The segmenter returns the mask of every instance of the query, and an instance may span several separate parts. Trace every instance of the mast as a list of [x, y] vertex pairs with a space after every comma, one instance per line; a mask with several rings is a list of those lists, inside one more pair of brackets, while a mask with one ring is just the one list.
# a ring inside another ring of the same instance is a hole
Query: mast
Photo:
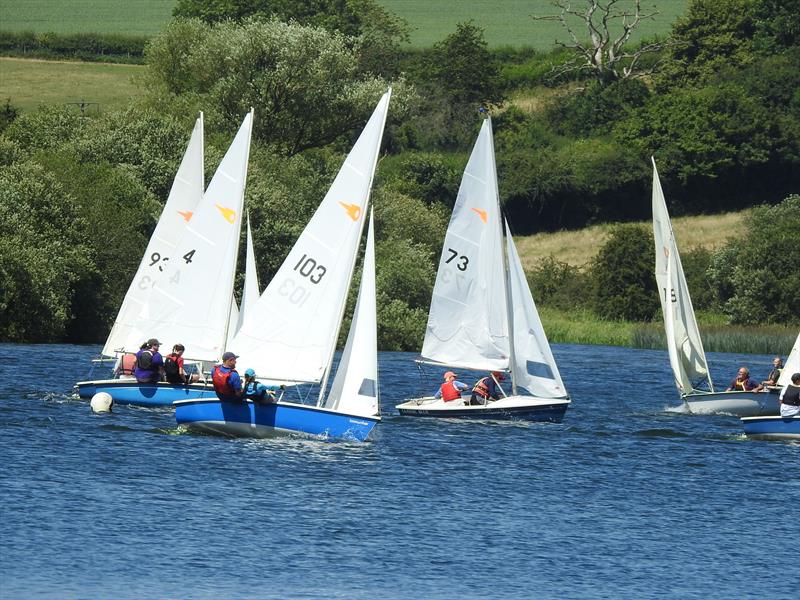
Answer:
[[[334, 339], [338, 340], [346, 305], [358, 255], [358, 247], [363, 236], [365, 226], [367, 219], [367, 209], [370, 203], [372, 187], [378, 159], [382, 137], [388, 113], [388, 104], [391, 98], [391, 86], [388, 91], [387, 104], [383, 114], [383, 119], [380, 130], [381, 134], [377, 142], [378, 146], [374, 155], [370, 178], [367, 190], [367, 197], [362, 215], [363, 217], [359, 235], [359, 243], [352, 257], [350, 268], [350, 274], [348, 280], [348, 291], [343, 300], [339, 313], [338, 324], [336, 328], [336, 334]], [[328, 380], [330, 373], [336, 348], [336, 343], [334, 342], [331, 347], [325, 370], [320, 383], [320, 390], [317, 402], [317, 407], [322, 405]]]
[[[512, 395], [517, 395], [517, 390], [515, 372], [515, 352], [512, 302], [508, 264], [505, 248], [501, 252], [503, 278], [505, 291], [505, 302], [507, 326], [509, 339], [509, 369], [511, 377], [512, 387]], [[491, 117], [489, 116], [490, 135], [489, 139], [491, 146], [491, 150], [490, 155], [492, 163], [492, 170], [494, 177], [494, 182], [498, 207], [498, 222], [497, 227], [499, 231], [501, 243], [504, 238], [503, 226], [500, 218], [502, 214], [501, 212], [499, 190], [493, 137], [493, 133], [491, 125]]]

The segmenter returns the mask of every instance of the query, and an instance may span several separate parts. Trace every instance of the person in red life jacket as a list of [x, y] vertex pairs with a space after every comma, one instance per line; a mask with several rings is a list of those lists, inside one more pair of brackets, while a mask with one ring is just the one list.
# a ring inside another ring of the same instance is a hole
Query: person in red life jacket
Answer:
[[469, 389], [469, 386], [461, 382], [456, 380], [456, 373], [449, 371], [444, 374], [444, 382], [434, 396], [437, 399], [442, 398], [444, 402], [448, 402], [461, 399], [461, 392]]
[[151, 383], [160, 381], [162, 376], [164, 363], [163, 358], [158, 351], [161, 343], [155, 338], [151, 338], [146, 342], [136, 354], [136, 362], [134, 372], [134, 376], [139, 383]]
[[199, 377], [195, 372], [191, 375], [187, 374], [184, 368], [184, 363], [183, 354], [186, 348], [181, 344], [175, 344], [172, 349], [172, 353], [166, 356], [164, 360], [164, 370], [167, 382], [177, 384], [183, 384], [198, 381]]
[[218, 397], [223, 401], [242, 401], [244, 392], [241, 379], [238, 373], [235, 369], [237, 356], [232, 352], [225, 352], [222, 356], [222, 363], [213, 367], [212, 376], [213, 386]]
[[488, 403], [489, 399], [499, 400], [500, 395], [498, 382], [504, 380], [504, 375], [499, 372], [492, 372], [491, 374], [480, 379], [473, 388], [469, 404], [472, 405], [484, 405]]
[[750, 378], [749, 369], [746, 367], [741, 367], [738, 372], [737, 376], [730, 384], [726, 391], [753, 391], [758, 392], [762, 390], [763, 386], [759, 384], [754, 380]]

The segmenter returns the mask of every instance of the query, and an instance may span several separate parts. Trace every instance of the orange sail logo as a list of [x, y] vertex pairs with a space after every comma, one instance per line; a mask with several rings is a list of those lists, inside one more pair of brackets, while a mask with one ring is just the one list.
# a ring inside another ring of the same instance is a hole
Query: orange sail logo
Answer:
[[182, 216], [186, 222], [189, 222], [193, 215], [193, 211], [178, 211], [178, 214]]
[[355, 222], [359, 219], [361, 213], [361, 209], [358, 205], [354, 204], [346, 204], [343, 202], [338, 202], [345, 210], [348, 215], [351, 219], [351, 220]]
[[215, 204], [215, 206], [220, 212], [225, 220], [232, 224], [235, 222], [236, 216], [236, 212], [232, 209]]
[[470, 209], [478, 214], [478, 215], [484, 223], [487, 223], [488, 219], [488, 215], [486, 211], [481, 209], [475, 208]]

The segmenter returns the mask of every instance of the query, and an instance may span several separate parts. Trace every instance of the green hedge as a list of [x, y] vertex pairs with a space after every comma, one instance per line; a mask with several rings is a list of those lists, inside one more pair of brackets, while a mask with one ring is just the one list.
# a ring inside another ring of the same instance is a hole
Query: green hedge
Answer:
[[115, 34], [86, 33], [68, 34], [46, 33], [0, 31], [0, 55], [33, 58], [58, 58], [100, 62], [144, 63], [144, 48], [149, 38], [144, 36], [130, 36]]

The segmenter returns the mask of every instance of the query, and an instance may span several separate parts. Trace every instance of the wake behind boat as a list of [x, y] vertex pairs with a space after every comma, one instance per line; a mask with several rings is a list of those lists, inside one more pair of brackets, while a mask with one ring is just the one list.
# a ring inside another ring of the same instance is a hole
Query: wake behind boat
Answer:
[[688, 412], [696, 414], [725, 414], [737, 416], [777, 415], [779, 408], [776, 395], [764, 392], [742, 391], [717, 392], [714, 388], [680, 258], [655, 163], [653, 158], [653, 179], [652, 198], [653, 226], [655, 246], [655, 273], [664, 319], [669, 360], [680, 395]]
[[[519, 419], [561, 422], [570, 403], [544, 331], [507, 223], [503, 221], [500, 209], [491, 121], [488, 117], [484, 122], [466, 167], [446, 235], [437, 274], [420, 362], [461, 369], [510, 372], [512, 393], [481, 405], [465, 406], [465, 400], [440, 401], [430, 397], [416, 398], [396, 406], [402, 415], [436, 417]], [[505, 249], [502, 241], [505, 224]]]

